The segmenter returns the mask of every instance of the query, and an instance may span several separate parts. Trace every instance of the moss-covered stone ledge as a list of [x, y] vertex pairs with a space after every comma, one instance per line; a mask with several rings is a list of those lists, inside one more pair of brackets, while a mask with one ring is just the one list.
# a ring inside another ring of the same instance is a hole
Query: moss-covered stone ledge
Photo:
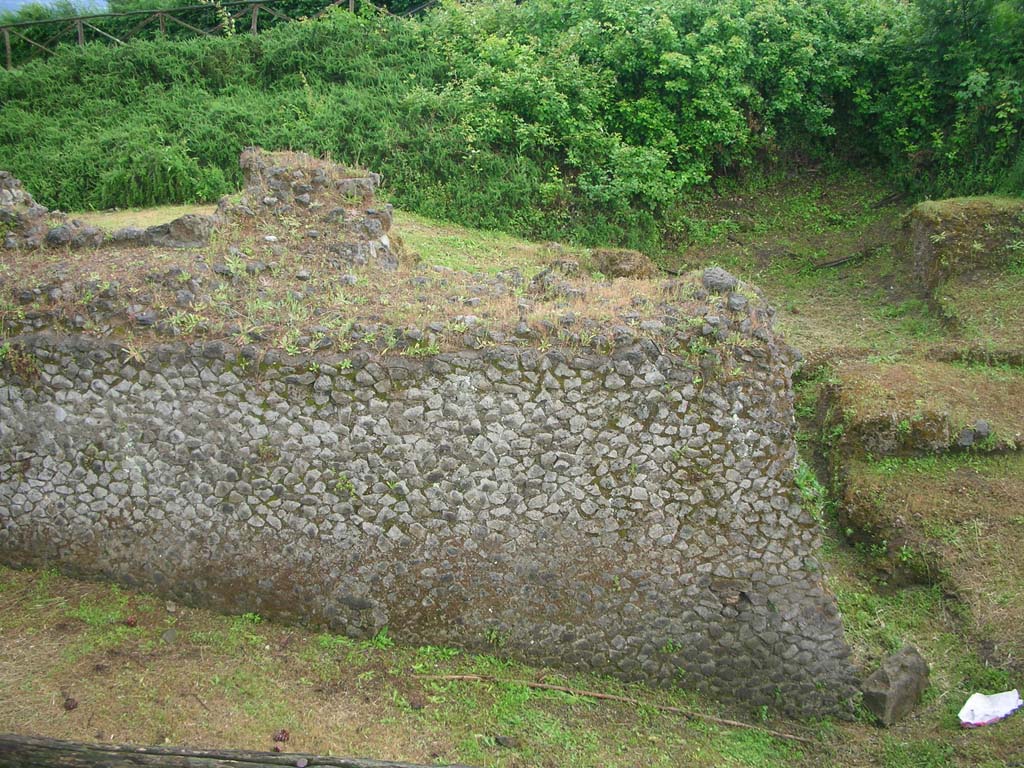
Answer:
[[913, 207], [904, 218], [901, 237], [897, 245], [921, 294], [926, 298], [933, 298], [944, 283], [954, 277], [980, 270], [1003, 268], [1021, 259], [1021, 244], [1024, 240], [1024, 199], [1006, 197], [988, 196], [924, 201]]

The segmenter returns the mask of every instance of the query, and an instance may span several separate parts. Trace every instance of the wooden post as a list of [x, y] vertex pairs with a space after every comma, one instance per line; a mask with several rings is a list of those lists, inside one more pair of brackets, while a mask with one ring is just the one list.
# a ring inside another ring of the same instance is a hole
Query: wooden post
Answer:
[[3, 29], [3, 36], [5, 52], [6, 67], [7, 71], [12, 69], [12, 56], [9, 31], [7, 29]]
[[258, 17], [260, 6], [256, 4], [252, 6], [252, 11], [251, 26], [250, 31], [252, 35], [256, 35], [258, 32]]
[[162, 12], [158, 14], [160, 30], [161, 34], [166, 34], [166, 27], [165, 18]]
[[349, 0], [349, 11], [354, 13], [355, 9], [355, 0]]
[[[139, 747], [81, 743], [0, 733], [0, 768], [126, 768], [280, 768], [302, 766], [316, 766], [320, 768], [426, 768], [426, 766], [397, 762], [319, 756], [295, 753], [251, 752], [220, 750], [197, 750], [175, 747]], [[457, 765], [447, 768], [465, 768]]]
[[77, 19], [75, 23], [77, 34], [77, 44], [80, 46], [84, 46], [85, 42], [84, 31], [84, 27], [83, 23], [81, 19]]

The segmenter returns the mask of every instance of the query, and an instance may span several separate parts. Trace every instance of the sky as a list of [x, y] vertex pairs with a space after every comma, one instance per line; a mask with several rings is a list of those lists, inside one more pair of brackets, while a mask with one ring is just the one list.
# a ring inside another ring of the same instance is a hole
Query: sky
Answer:
[[[22, 6], [38, 0], [0, 0], [0, 12], [16, 10]], [[98, 8], [105, 7], [105, 3], [100, 0], [92, 0], [92, 2], [86, 3], [80, 3], [83, 5], [87, 4]], [[43, 4], [48, 4], [43, 0], [42, 0]]]
[[15, 10], [23, 5], [28, 4], [29, 0], [0, 0], [0, 12], [4, 11]]

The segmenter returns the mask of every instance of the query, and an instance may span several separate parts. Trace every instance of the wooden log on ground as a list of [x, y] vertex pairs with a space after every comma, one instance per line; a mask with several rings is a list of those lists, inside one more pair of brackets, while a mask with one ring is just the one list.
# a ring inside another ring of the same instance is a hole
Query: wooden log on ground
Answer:
[[855, 253], [823, 262], [816, 263], [811, 266], [815, 269], [822, 269], [836, 267], [851, 262], [868, 257], [880, 250], [877, 247], [864, 249]]
[[[0, 734], [0, 768], [132, 768], [424, 768], [428, 767], [408, 763], [352, 758], [329, 757], [306, 754], [220, 750], [195, 750], [182, 747], [143, 747], [84, 743], [10, 734]], [[449, 766], [446, 768], [468, 768], [465, 766]]]

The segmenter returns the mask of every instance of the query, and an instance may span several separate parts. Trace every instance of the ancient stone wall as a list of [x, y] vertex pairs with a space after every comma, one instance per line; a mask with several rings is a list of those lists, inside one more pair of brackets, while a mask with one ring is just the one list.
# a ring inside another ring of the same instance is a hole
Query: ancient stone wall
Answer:
[[934, 298], [937, 291], [948, 279], [983, 269], [1001, 269], [1019, 260], [1024, 236], [1024, 202], [1018, 198], [1007, 198], [991, 196], [924, 201], [913, 207], [904, 218], [901, 235], [895, 248], [902, 258], [918, 291], [926, 298]]
[[244, 190], [210, 215], [188, 215], [160, 227], [124, 228], [109, 235], [81, 221], [51, 220], [11, 176], [0, 176], [6, 268], [0, 275], [0, 560], [110, 579], [230, 613], [249, 611], [365, 637], [387, 629], [402, 641], [506, 652], [539, 663], [600, 670], [627, 678], [705, 688], [724, 696], [807, 714], [840, 710], [854, 692], [840, 620], [816, 560], [818, 527], [801, 508], [792, 473], [795, 455], [790, 369], [795, 353], [773, 334], [770, 309], [760, 292], [718, 268], [665, 281], [640, 253], [595, 251], [590, 268], [553, 250], [529, 279], [515, 267], [491, 274], [414, 263], [390, 237], [393, 210], [373, 200], [380, 178], [299, 153], [243, 151]]
[[139, 350], [79, 334], [29, 333], [9, 339], [0, 372], [0, 560], [18, 566], [58, 566], [73, 573], [110, 579], [223, 611], [247, 611], [366, 637], [384, 628], [403, 641], [503, 651], [539, 663], [604, 671], [626, 678], [699, 687], [755, 705], [768, 704], [806, 715], [840, 709], [854, 691], [839, 617], [816, 560], [817, 528], [800, 504], [792, 476], [794, 451], [789, 349], [761, 328], [762, 342], [733, 345], [731, 355], [703, 354], [700, 364], [641, 338], [607, 353], [501, 346], [415, 358], [356, 352], [346, 356], [288, 357], [211, 342], [162, 344]]

